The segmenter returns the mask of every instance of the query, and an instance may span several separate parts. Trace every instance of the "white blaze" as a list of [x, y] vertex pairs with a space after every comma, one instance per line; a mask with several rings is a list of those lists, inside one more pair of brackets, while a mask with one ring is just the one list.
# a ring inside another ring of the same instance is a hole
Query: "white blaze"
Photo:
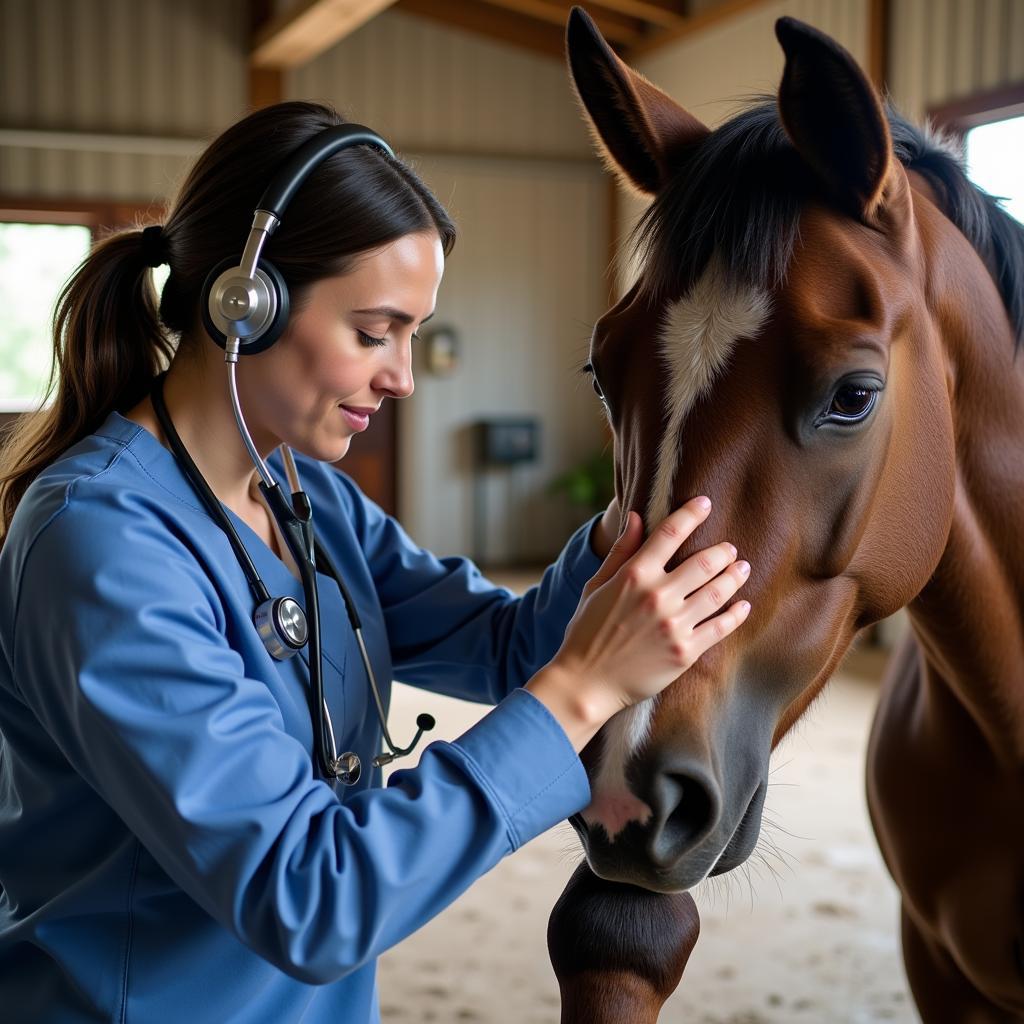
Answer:
[[714, 381], [726, 366], [739, 339], [756, 337], [770, 313], [770, 296], [759, 289], [738, 287], [728, 284], [718, 260], [713, 258], [704, 273], [687, 295], [669, 307], [660, 335], [660, 353], [668, 378], [665, 424], [658, 451], [656, 474], [647, 508], [647, 526], [654, 526], [672, 510], [673, 486], [679, 459], [679, 441], [683, 423], [696, 402], [710, 391]]
[[[688, 294], [669, 307], [659, 337], [659, 350], [667, 375], [665, 425], [658, 449], [656, 473], [647, 508], [647, 528], [656, 524], [672, 510], [675, 476], [680, 457], [679, 444], [682, 426], [695, 403], [709, 392], [715, 379], [724, 370], [739, 339], [756, 337], [770, 313], [770, 296], [764, 291], [729, 284], [718, 260], [714, 258]], [[656, 697], [619, 713], [604, 726], [600, 766], [592, 788], [593, 801], [582, 815], [589, 825], [601, 824], [611, 840], [632, 820], [644, 823], [652, 811], [629, 790], [625, 775], [626, 765], [648, 739]]]

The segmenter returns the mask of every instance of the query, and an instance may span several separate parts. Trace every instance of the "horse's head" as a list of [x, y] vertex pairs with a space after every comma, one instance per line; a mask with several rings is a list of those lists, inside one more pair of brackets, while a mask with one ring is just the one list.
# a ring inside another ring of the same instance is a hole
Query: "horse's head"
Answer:
[[751, 854], [759, 834], [770, 751], [817, 695], [860, 629], [898, 610], [920, 593], [941, 560], [952, 518], [956, 473], [951, 374], [936, 318], [955, 316], [956, 287], [996, 290], [974, 248], [940, 211], [931, 168], [954, 160], [933, 141], [889, 112], [849, 54], [825, 35], [787, 18], [776, 27], [787, 60], [779, 92], [712, 131], [617, 58], [581, 10], [571, 14], [567, 44], [572, 77], [599, 145], [622, 180], [653, 199], [637, 229], [640, 273], [636, 285], [596, 324], [589, 364], [613, 428], [618, 492], [623, 508], [640, 512], [649, 528], [692, 495], [707, 494], [715, 504], [710, 519], [682, 548], [677, 559], [728, 538], [753, 567], [742, 595], [753, 603], [746, 625], [708, 653], [658, 699], [615, 717], [584, 754], [594, 789], [592, 805], [574, 820], [596, 874], [660, 891], [676, 891], [735, 867]]

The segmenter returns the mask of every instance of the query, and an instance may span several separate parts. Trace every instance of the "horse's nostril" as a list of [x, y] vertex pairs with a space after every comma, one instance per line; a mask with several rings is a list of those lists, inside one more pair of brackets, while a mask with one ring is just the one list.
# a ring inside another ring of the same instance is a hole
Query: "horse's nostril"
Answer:
[[649, 853], [652, 861], [660, 867], [670, 867], [687, 851], [697, 845], [710, 831], [717, 815], [717, 803], [712, 786], [705, 780], [695, 775], [676, 772], [665, 772], [658, 775], [653, 788], [653, 827], [649, 842]]

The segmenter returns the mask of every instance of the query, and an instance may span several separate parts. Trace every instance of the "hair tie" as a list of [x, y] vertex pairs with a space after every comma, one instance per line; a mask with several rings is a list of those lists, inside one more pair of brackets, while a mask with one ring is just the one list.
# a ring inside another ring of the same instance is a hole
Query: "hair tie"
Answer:
[[145, 228], [142, 232], [142, 254], [145, 265], [152, 268], [158, 267], [168, 262], [167, 247], [162, 225], [153, 225]]

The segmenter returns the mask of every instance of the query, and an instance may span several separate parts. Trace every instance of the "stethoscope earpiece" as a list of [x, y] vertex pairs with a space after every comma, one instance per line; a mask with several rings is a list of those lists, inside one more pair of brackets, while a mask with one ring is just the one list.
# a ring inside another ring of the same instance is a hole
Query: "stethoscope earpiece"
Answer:
[[254, 354], [267, 350], [283, 333], [290, 311], [289, 291], [283, 276], [269, 260], [261, 258], [251, 277], [245, 274], [239, 257], [228, 257], [213, 267], [204, 282], [200, 304], [204, 325], [211, 339], [221, 348], [226, 348], [229, 335], [237, 339], [242, 354]]

